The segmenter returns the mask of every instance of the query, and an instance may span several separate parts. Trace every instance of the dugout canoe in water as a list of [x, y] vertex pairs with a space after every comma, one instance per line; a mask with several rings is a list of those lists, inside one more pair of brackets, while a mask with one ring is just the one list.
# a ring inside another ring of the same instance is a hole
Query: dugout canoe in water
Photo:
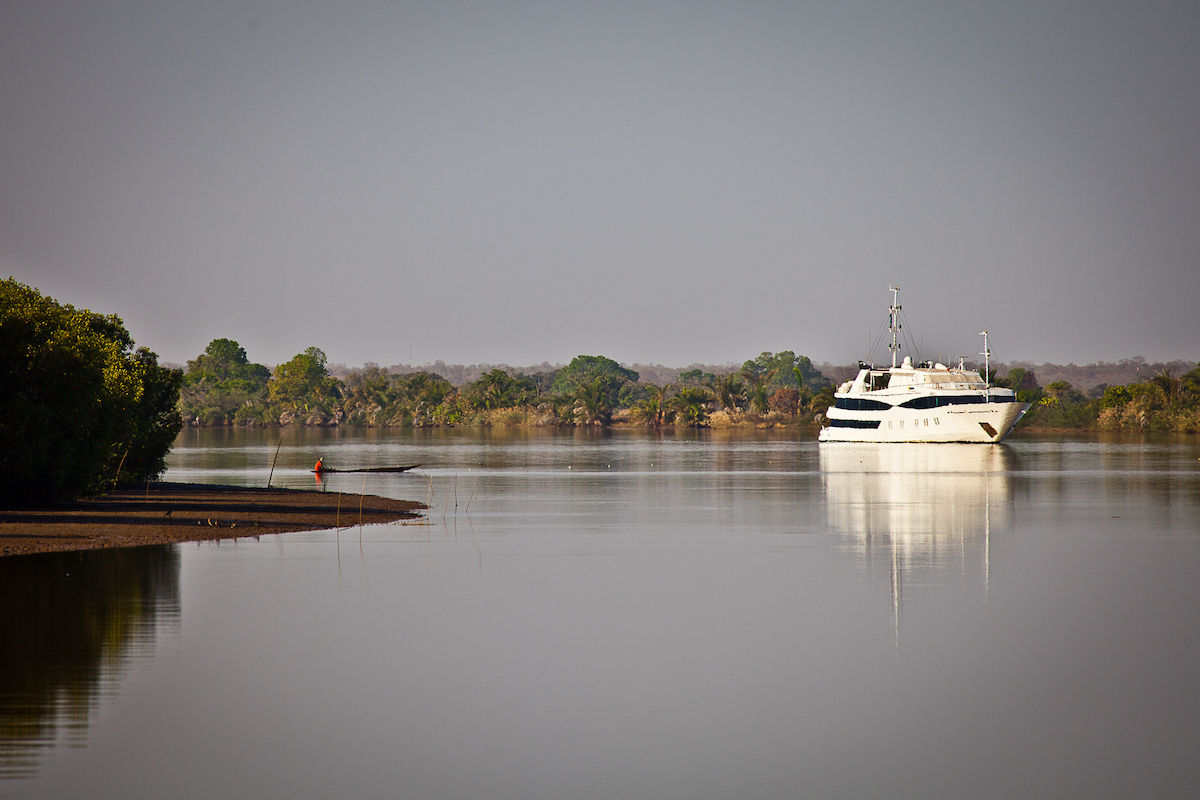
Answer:
[[360, 468], [334, 468], [324, 467], [319, 470], [314, 469], [310, 471], [320, 474], [339, 473], [402, 473], [417, 468], [420, 464], [403, 466], [370, 467]]

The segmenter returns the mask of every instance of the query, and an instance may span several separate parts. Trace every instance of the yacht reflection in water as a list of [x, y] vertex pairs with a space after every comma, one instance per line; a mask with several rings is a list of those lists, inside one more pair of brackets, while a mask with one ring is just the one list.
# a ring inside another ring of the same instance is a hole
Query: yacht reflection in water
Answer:
[[178, 630], [180, 554], [176, 544], [144, 547], [0, 558], [0, 732], [0, 780], [34, 777], [42, 754], [59, 744], [77, 748], [85, 745], [90, 715], [115, 689], [129, 661], [152, 654], [157, 633], [166, 625]]
[[1014, 455], [1005, 445], [981, 446], [974, 444], [877, 444], [829, 443], [820, 445], [819, 456], [829, 528], [847, 537], [863, 568], [869, 572], [887, 571], [890, 579], [894, 642], [899, 643], [905, 583], [941, 586], [955, 576], [979, 576], [985, 596], [988, 590], [992, 534], [1012, 529], [1010, 476]]

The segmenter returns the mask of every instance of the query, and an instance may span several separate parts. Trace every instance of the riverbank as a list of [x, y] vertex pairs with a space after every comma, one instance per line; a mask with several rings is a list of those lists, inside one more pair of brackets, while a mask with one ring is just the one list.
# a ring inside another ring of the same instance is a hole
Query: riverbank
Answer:
[[143, 486], [118, 490], [102, 497], [42, 507], [0, 510], [0, 557], [45, 552], [83, 550], [233, 538], [378, 523], [417, 518], [425, 504], [370, 495], [273, 488], [269, 489], [181, 483], [153, 482]]

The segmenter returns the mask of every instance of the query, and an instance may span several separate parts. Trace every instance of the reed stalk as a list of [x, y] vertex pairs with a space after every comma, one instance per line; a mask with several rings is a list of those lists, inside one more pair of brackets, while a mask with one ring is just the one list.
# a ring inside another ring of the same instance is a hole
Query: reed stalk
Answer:
[[469, 497], [464, 510], [465, 513], [469, 514], [469, 507], [473, 498], [478, 481], [478, 474], [476, 474]]
[[271, 483], [276, 462], [280, 448], [285, 437], [285, 433], [282, 433], [276, 448], [271, 465], [267, 484], [267, 488], [271, 488]]
[[359, 523], [360, 533], [361, 535], [362, 518], [363, 506], [363, 502], [365, 498], [365, 491], [366, 475], [363, 478], [362, 488], [360, 494]]

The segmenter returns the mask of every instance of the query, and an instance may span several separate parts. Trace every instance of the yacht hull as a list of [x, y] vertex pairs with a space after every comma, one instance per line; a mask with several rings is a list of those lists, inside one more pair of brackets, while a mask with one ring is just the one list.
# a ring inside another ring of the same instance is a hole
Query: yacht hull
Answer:
[[884, 411], [849, 411], [833, 408], [828, 411], [830, 421], [841, 420], [843, 425], [849, 423], [857, 427], [843, 427], [832, 424], [822, 429], [819, 435], [820, 442], [875, 442], [970, 443], [997, 443], [1004, 439], [1028, 409], [1028, 404], [1011, 402], [942, 407], [929, 409], [906, 409], [897, 407]]

